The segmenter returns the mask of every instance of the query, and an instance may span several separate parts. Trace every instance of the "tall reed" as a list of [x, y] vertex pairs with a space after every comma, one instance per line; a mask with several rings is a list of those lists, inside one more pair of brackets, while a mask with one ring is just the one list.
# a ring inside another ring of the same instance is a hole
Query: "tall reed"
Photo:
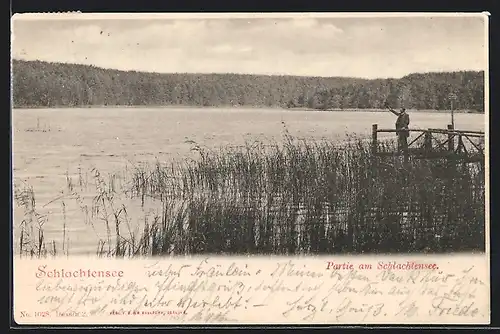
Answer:
[[[33, 187], [25, 183], [21, 183], [20, 185], [14, 185], [14, 200], [16, 205], [22, 208], [22, 219], [19, 227], [19, 250], [18, 254], [21, 256], [37, 257], [38, 258], [47, 256], [49, 252], [46, 244], [44, 231], [43, 227], [47, 220], [47, 216], [39, 213], [37, 209], [35, 194]], [[56, 246], [54, 241], [51, 246], [52, 246], [53, 255], [56, 255]]]

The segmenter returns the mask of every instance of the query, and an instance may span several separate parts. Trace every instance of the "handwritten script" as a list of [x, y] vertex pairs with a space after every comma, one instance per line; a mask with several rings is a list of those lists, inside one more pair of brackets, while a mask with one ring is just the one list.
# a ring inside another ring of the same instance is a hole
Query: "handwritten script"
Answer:
[[307, 259], [218, 258], [166, 259], [161, 260], [117, 261], [104, 260], [86, 261], [92, 270], [82, 270], [77, 262], [16, 260], [15, 293], [15, 318], [18, 323], [236, 323], [483, 323], [489, 322], [489, 285], [487, 273], [480, 262], [460, 261], [430, 269], [359, 269], [367, 267], [354, 263], [343, 270], [341, 266], [327, 268], [327, 261], [319, 258]]

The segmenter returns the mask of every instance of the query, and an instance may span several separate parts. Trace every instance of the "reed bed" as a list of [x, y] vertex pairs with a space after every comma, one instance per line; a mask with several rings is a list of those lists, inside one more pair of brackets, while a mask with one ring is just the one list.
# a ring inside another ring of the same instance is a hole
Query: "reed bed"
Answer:
[[[405, 163], [400, 157], [378, 158], [372, 155], [370, 142], [350, 136], [343, 142], [300, 140], [285, 133], [285, 141], [277, 143], [251, 142], [241, 147], [223, 147], [211, 150], [194, 145], [199, 157], [171, 163], [137, 166], [127, 170], [126, 182], [118, 182], [113, 174], [107, 180], [95, 169], [92, 175], [97, 192], [90, 209], [85, 206], [85, 212], [105, 224], [108, 237], [99, 241], [97, 253], [103, 256], [151, 256], [197, 254], [279, 254], [283, 255], [340, 253], [344, 254], [485, 251], [484, 165], [456, 164], [438, 160], [411, 159]], [[138, 201], [142, 206], [153, 203], [158, 209], [153, 216], [144, 216], [140, 230], [134, 230], [125, 205], [117, 202], [119, 195]], [[18, 203], [26, 206], [26, 216], [34, 217], [31, 201], [24, 200], [20, 191]], [[39, 240], [38, 247], [30, 247], [33, 256], [47, 254], [44, 242]], [[394, 141], [385, 141], [378, 150], [394, 150]], [[35, 239], [35, 232], [24, 233], [20, 245], [26, 245], [26, 236]], [[40, 225], [38, 216], [24, 225]]]
[[22, 208], [23, 212], [22, 220], [19, 225], [20, 232], [19, 235], [19, 248], [18, 253], [20, 256], [39, 257], [38, 258], [47, 256], [51, 251], [53, 256], [57, 256], [57, 247], [55, 241], [52, 241], [48, 246], [45, 239], [44, 229], [43, 227], [47, 220], [47, 216], [39, 213], [37, 209], [36, 202], [35, 193], [32, 186], [24, 183], [23, 184], [14, 188], [14, 199], [18, 206]]
[[[142, 249], [143, 255], [216, 253], [221, 254], [289, 254], [448, 252], [457, 251], [484, 251], [484, 169], [466, 164], [456, 164], [435, 160], [411, 160], [405, 163], [397, 157], [380, 160], [371, 154], [370, 142], [351, 138], [342, 145], [333, 142], [298, 140], [287, 135], [284, 144], [253, 143], [239, 148], [223, 148], [212, 151], [198, 148], [199, 159], [188, 161], [181, 165], [138, 170], [133, 175], [133, 194], [143, 199], [154, 198], [162, 203], [164, 212], [144, 228], [142, 240], [150, 239]], [[378, 150], [394, 150], [394, 142], [387, 141]]]

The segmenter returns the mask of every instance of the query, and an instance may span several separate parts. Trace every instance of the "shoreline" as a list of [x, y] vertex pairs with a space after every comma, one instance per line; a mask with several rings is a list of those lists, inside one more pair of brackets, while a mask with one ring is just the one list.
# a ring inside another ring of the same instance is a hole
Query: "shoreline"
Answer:
[[[359, 109], [355, 108], [337, 109], [325, 109], [303, 108], [284, 108], [276, 107], [254, 106], [202, 106], [180, 105], [169, 105], [165, 106], [155, 105], [90, 105], [86, 106], [21, 106], [11, 107], [12, 111], [16, 110], [57, 109], [72, 109], [76, 110], [85, 109], [166, 109], [220, 109], [225, 110], [229, 109], [242, 110], [270, 110], [293, 111], [329, 112], [337, 112], [341, 113], [348, 112], [387, 112], [387, 109], [375, 108], [367, 108]], [[408, 107], [407, 111], [411, 113], [413, 112], [422, 113], [450, 113], [450, 110], [413, 109]], [[454, 110], [454, 113], [465, 114], [486, 114], [484, 112], [469, 110]]]

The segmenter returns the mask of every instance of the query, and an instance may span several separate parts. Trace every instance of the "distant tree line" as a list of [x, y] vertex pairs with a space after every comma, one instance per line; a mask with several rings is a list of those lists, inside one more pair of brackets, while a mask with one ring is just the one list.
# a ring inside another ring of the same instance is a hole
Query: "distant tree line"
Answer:
[[454, 102], [455, 109], [484, 111], [484, 73], [472, 71], [414, 74], [398, 79], [377, 79], [373, 80], [341, 77], [314, 77], [229, 74], [189, 74], [185, 73], [165, 74], [113, 70], [83, 65], [13, 60], [13, 99], [14, 107], [65, 107], [118, 105], [169, 106], [181, 105], [202, 106], [243, 106], [328, 109], [343, 109], [382, 108], [386, 102], [395, 107], [404, 106], [408, 108], [441, 110], [450, 108], [449, 94], [453, 92], [458, 97]]
[[315, 107], [327, 109], [334, 108], [338, 109], [351, 108], [384, 108], [385, 103], [395, 107], [405, 106], [406, 108], [440, 110], [450, 109], [452, 103], [450, 96], [456, 96], [453, 100], [453, 108], [458, 109], [484, 112], [484, 72], [467, 71], [453, 72], [411, 74], [399, 79], [378, 79], [356, 84], [348, 84], [323, 91], [316, 95]]

